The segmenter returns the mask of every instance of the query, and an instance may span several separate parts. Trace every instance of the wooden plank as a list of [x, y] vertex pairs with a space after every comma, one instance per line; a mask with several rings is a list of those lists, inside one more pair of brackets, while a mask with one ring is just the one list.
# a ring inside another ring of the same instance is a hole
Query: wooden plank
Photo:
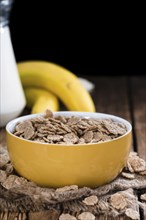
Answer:
[[143, 77], [133, 77], [130, 79], [131, 87], [131, 95], [133, 112], [134, 126], [135, 133], [136, 137], [137, 150], [140, 156], [141, 157], [146, 160], [146, 76], [141, 76]]
[[58, 211], [54, 209], [55, 210], [51, 210], [36, 212], [31, 212], [27, 215], [29, 216], [28, 219], [31, 220], [35, 220], [33, 219], [38, 220], [57, 220], [59, 219], [60, 211]]
[[92, 94], [96, 107], [97, 112], [111, 114], [122, 117], [131, 122], [131, 119], [129, 107], [128, 93], [127, 82], [127, 78], [125, 77], [93, 77], [88, 79], [90, 80], [96, 85], [94, 90]]

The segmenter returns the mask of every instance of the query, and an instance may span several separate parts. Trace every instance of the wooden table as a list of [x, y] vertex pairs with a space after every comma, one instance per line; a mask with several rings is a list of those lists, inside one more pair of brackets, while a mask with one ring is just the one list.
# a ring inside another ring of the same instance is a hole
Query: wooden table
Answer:
[[97, 112], [107, 113], [119, 116], [124, 118], [132, 123], [133, 129], [133, 146], [134, 150], [138, 152], [141, 157], [146, 160], [146, 76], [137, 77], [139, 76], [134, 76], [132, 77], [91, 77], [89, 78], [96, 86], [93, 92], [93, 97], [96, 107]]
[[[146, 76], [140, 76], [142, 77], [135, 76], [131, 77], [127, 77], [121, 76], [123, 77], [86, 77], [95, 84], [95, 88], [92, 94], [93, 99], [95, 103], [97, 112], [107, 113], [119, 116], [124, 118], [131, 122], [133, 127], [133, 150], [138, 152], [141, 157], [146, 160]], [[38, 219], [45, 220], [49, 220], [47, 217], [47, 213], [43, 214], [43, 213], [38, 214]], [[124, 217], [119, 217], [114, 219], [129, 219], [123, 216]], [[32, 216], [31, 220], [37, 218]], [[100, 220], [105, 218], [101, 217]]]

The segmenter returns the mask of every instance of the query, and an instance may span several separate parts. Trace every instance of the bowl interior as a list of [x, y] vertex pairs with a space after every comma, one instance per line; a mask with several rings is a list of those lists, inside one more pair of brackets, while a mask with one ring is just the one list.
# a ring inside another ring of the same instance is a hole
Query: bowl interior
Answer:
[[[77, 116], [85, 118], [105, 119], [109, 119], [109, 118], [116, 122], [120, 122], [124, 124], [126, 126], [127, 130], [127, 132], [123, 135], [117, 138], [116, 139], [120, 138], [126, 135], [131, 132], [132, 128], [131, 124], [126, 120], [120, 117], [115, 116], [113, 115], [101, 113], [97, 113], [83, 112], [63, 111], [59, 111], [61, 112], [54, 112], [54, 116], [56, 116], [60, 115], [68, 117], [71, 116]], [[12, 136], [16, 125], [21, 122], [26, 120], [40, 116], [44, 115], [42, 114], [30, 114], [25, 116], [19, 117], [9, 122], [6, 127], [7, 132], [11, 134]], [[30, 140], [23, 139], [23, 140], [31, 142], [30, 141]], [[21, 137], [17, 137], [14, 135], [16, 138], [20, 138]], [[47, 143], [41, 143], [44, 144], [49, 144]], [[95, 144], [99, 144], [97, 143], [92, 143]], [[110, 140], [108, 141], [113, 141], [111, 140]], [[84, 145], [89, 145], [87, 144], [86, 144]], [[76, 145], [78, 145], [77, 143]]]

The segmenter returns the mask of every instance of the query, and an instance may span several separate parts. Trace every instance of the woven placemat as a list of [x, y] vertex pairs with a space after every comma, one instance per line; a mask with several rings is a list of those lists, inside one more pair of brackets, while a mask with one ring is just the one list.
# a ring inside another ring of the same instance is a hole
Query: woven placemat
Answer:
[[119, 216], [124, 215], [132, 219], [140, 219], [139, 210], [141, 210], [144, 216], [146, 213], [146, 162], [142, 159], [138, 157], [137, 153], [131, 152], [128, 159], [127, 164], [120, 175], [112, 182], [103, 186], [93, 189], [87, 187], [79, 188], [75, 185], [56, 189], [50, 188], [40, 187], [33, 183], [17, 175], [10, 161], [5, 142], [1, 140], [0, 151], [0, 219], [28, 219], [71, 220], [91, 220], [97, 219], [100, 215], [108, 217], [108, 219]]

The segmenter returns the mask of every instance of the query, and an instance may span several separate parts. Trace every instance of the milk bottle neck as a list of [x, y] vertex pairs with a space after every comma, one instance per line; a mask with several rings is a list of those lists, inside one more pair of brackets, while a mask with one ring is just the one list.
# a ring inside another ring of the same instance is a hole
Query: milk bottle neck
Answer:
[[8, 25], [9, 23], [9, 19], [10, 11], [12, 6], [13, 0], [0, 0], [0, 28], [2, 28]]

